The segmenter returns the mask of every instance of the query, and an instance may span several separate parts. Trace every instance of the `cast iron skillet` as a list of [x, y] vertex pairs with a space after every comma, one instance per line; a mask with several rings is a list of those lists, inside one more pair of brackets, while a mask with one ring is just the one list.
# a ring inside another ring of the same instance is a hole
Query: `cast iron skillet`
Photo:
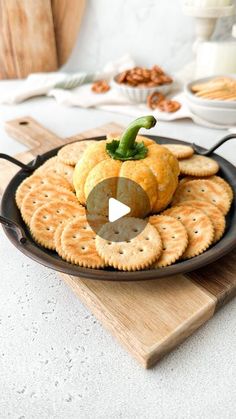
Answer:
[[[23, 221], [15, 202], [15, 193], [18, 186], [23, 180], [31, 174], [34, 169], [38, 167], [49, 158], [55, 155], [61, 147], [58, 147], [38, 157], [27, 166], [22, 163], [7, 155], [0, 154], [0, 158], [6, 159], [18, 165], [22, 168], [13, 178], [10, 182], [5, 191], [2, 200], [0, 221], [3, 225], [3, 230], [12, 243], [23, 253], [34, 260], [50, 268], [70, 275], [84, 277], [90, 279], [120, 281], [143, 280], [154, 279], [187, 272], [195, 270], [215, 261], [233, 249], [236, 245], [236, 203], [235, 198], [227, 218], [227, 227], [223, 238], [204, 253], [189, 260], [177, 262], [176, 264], [163, 268], [132, 272], [122, 272], [111, 269], [104, 269], [98, 270], [79, 267], [63, 261], [55, 252], [45, 249], [34, 242], [27, 227]], [[232, 134], [225, 137], [209, 150], [193, 145], [197, 154], [210, 155], [220, 164], [220, 175], [230, 183], [234, 191], [234, 196], [236, 196], [236, 167], [218, 155], [213, 153], [215, 149], [228, 140], [236, 137], [236, 134]], [[161, 144], [168, 143], [189, 145], [185, 142], [163, 137], [151, 136], [146, 136]], [[104, 140], [105, 136], [94, 138], [97, 140]]]

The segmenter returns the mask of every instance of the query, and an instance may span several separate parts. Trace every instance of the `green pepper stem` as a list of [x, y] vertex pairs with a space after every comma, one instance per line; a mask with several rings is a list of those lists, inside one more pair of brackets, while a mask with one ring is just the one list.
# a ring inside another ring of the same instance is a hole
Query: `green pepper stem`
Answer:
[[139, 130], [143, 128], [149, 129], [156, 125], [156, 119], [151, 115], [150, 115], [148, 116], [141, 117], [133, 121], [127, 128], [122, 135], [117, 149], [117, 153], [124, 157], [129, 155], [130, 153], [134, 148], [135, 144], [135, 140]]

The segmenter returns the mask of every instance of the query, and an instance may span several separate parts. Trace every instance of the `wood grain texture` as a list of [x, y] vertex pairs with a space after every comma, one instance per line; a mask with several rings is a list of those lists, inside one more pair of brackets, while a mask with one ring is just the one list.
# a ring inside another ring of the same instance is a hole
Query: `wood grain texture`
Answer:
[[57, 61], [56, 48], [51, 6], [50, 0], [0, 0], [0, 79], [15, 78], [23, 78], [32, 72], [53, 71], [57, 69]]
[[191, 273], [187, 275], [190, 278], [197, 284], [202, 287], [212, 295], [214, 295], [217, 299], [217, 304], [216, 308], [219, 309], [223, 305], [236, 296], [236, 250], [233, 251], [219, 260], [205, 268], [202, 268]]
[[182, 276], [161, 279], [156, 281], [120, 282], [95, 281], [76, 278], [62, 274], [63, 278], [72, 288], [77, 295], [102, 323], [129, 351], [145, 368], [149, 368], [168, 352], [183, 341], [214, 314], [216, 298], [210, 296], [190, 281]]
[[70, 55], [75, 44], [78, 33], [81, 23], [85, 6], [85, 0], [51, 0], [53, 18], [57, 51], [58, 63], [60, 67], [65, 64]]
[[[236, 251], [217, 262], [193, 273], [155, 281], [137, 282], [112, 282], [87, 280], [66, 275], [62, 275], [65, 281], [102, 323], [129, 351], [144, 367], [150, 367], [168, 352], [185, 339], [212, 316], [217, 308], [224, 304], [236, 294]], [[59, 144], [90, 137], [103, 135], [113, 131], [118, 131], [122, 129], [119, 125], [111, 123], [101, 127], [78, 134], [63, 140], [43, 127], [31, 118], [26, 117], [11, 121], [6, 124], [8, 133], [30, 147], [29, 151], [18, 156], [22, 161], [27, 162], [40, 151], [42, 153]], [[5, 166], [5, 170], [0, 170], [0, 185], [1, 191], [6, 185], [6, 179], [12, 177], [12, 168]], [[19, 124], [24, 121], [29, 124]]]

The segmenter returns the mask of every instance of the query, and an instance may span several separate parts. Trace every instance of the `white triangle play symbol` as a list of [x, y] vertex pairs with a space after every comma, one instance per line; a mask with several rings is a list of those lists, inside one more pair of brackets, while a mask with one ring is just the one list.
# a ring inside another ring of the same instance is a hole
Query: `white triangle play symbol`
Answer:
[[109, 198], [109, 207], [108, 216], [109, 222], [113, 222], [126, 215], [131, 212], [131, 208], [119, 201], [113, 198]]

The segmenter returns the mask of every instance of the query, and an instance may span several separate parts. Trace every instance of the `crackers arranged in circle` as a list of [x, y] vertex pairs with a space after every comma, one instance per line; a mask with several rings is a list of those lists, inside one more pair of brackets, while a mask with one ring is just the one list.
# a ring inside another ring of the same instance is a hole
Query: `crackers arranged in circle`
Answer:
[[217, 173], [219, 169], [219, 167], [218, 163], [214, 160], [208, 157], [197, 155], [194, 154], [193, 156], [187, 159], [183, 159], [179, 161], [180, 173], [186, 175], [203, 177], [201, 176], [208, 176], [213, 175]]
[[[96, 248], [99, 254], [106, 264], [119, 270], [132, 271], [144, 269], [152, 264], [160, 255], [162, 251], [162, 244], [160, 235], [155, 227], [141, 219], [130, 217], [125, 217], [114, 222], [105, 224], [101, 229], [96, 237]], [[131, 239], [134, 229], [140, 231], [138, 235]], [[115, 241], [120, 233], [122, 235], [123, 241], [119, 242]], [[124, 241], [125, 236], [126, 236], [126, 240]]]
[[36, 242], [49, 249], [55, 249], [54, 235], [57, 227], [62, 222], [71, 218], [75, 218], [79, 215], [85, 215], [85, 209], [78, 203], [61, 201], [59, 200], [50, 200], [50, 202], [40, 206], [33, 214], [30, 223], [30, 230], [32, 235]]
[[155, 268], [159, 268], [171, 265], [179, 259], [183, 254], [188, 244], [188, 235], [185, 227], [180, 221], [173, 217], [165, 215], [154, 215], [149, 218], [149, 223], [155, 227], [159, 233], [161, 237], [163, 249], [162, 253], [153, 266]]
[[94, 140], [83, 140], [68, 144], [60, 149], [57, 154], [59, 161], [67, 165], [75, 166], [82, 156], [84, 152], [88, 147], [97, 142]]
[[186, 249], [181, 258], [184, 259], [188, 259], [199, 255], [205, 251], [212, 244], [214, 237], [214, 228], [212, 223], [210, 219], [203, 211], [198, 209], [191, 206], [176, 206], [168, 209], [164, 211], [163, 215], [168, 215], [174, 217], [182, 223], [186, 229], [188, 234], [188, 244]]
[[39, 186], [46, 186], [48, 185], [59, 186], [64, 188], [70, 190], [72, 189], [70, 184], [69, 183], [65, 178], [60, 175], [56, 173], [52, 173], [48, 172], [45, 177], [42, 173], [36, 173], [28, 177], [21, 183], [17, 189], [15, 199], [16, 197], [16, 202], [19, 209], [21, 208], [22, 202], [27, 193]]
[[163, 144], [163, 147], [167, 148], [177, 159], [185, 159], [191, 157], [194, 153], [194, 151], [192, 147], [190, 146], [179, 144]]
[[180, 184], [179, 185], [175, 193], [172, 202], [172, 206], [180, 202], [191, 200], [195, 200], [206, 201], [217, 206], [221, 210], [224, 215], [229, 211], [230, 206], [230, 202], [228, 194], [222, 186], [222, 185], [216, 183], [210, 180], [205, 180], [200, 179], [198, 180], [194, 180]]
[[215, 243], [220, 240], [221, 236], [222, 237], [225, 230], [226, 224], [225, 218], [221, 211], [214, 205], [209, 203], [210, 202], [204, 201], [191, 200], [189, 201], [180, 202], [180, 203], [175, 205], [184, 205], [191, 206], [198, 209], [202, 210], [211, 220], [214, 227], [214, 238], [213, 243]]
[[93, 268], [101, 268], [105, 266], [105, 262], [99, 255], [96, 249], [95, 242], [96, 235], [91, 228], [88, 223], [86, 217], [78, 217], [78, 218], [66, 224], [65, 228], [63, 230], [61, 238], [61, 243], [62, 251], [64, 259], [73, 264], [78, 265], [82, 267]]
[[48, 185], [46, 186], [42, 185], [30, 191], [25, 197], [22, 202], [21, 211], [22, 217], [26, 224], [29, 224], [34, 212], [42, 205], [53, 200], [67, 201], [71, 201], [75, 203], [79, 203], [74, 193], [65, 188], [52, 186]]

